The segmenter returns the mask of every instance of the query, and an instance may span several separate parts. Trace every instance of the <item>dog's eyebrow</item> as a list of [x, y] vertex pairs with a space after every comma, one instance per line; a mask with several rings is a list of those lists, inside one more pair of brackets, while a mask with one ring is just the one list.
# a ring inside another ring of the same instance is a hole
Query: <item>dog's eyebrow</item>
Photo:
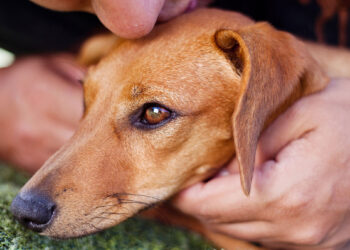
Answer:
[[141, 95], [145, 90], [145, 88], [143, 86], [133, 85], [131, 89], [131, 97], [134, 98], [135, 98]]

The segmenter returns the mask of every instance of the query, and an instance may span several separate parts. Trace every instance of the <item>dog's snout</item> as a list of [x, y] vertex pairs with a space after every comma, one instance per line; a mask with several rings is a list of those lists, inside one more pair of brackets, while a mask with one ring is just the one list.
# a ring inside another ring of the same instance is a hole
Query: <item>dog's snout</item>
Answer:
[[24, 192], [26, 193], [21, 193], [16, 196], [13, 201], [11, 205], [11, 210], [16, 219], [22, 224], [28, 228], [35, 231], [40, 232], [44, 230], [50, 223], [54, 213], [56, 206], [54, 202], [48, 197], [44, 195], [38, 194], [34, 192]]

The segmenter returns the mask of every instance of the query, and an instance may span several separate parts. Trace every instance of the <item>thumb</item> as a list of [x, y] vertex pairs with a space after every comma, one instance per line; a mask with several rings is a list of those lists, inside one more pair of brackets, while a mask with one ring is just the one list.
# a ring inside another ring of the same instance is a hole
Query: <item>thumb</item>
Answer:
[[156, 22], [165, 0], [112, 0], [114, 1], [106, 0], [93, 0], [91, 3], [94, 11], [102, 23], [111, 31], [118, 36], [129, 39], [142, 37], [150, 32], [153, 28]]

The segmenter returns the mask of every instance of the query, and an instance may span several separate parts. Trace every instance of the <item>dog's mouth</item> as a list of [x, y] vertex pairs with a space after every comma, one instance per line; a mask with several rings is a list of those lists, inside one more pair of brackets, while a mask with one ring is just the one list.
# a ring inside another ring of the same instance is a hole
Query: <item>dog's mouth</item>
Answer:
[[[67, 220], [67, 215], [69, 208], [61, 209], [60, 214], [58, 213], [54, 220], [41, 234], [57, 239], [62, 239], [75, 238], [90, 235], [104, 230], [111, 227], [119, 224], [131, 217], [141, 213], [158, 205], [164, 200], [147, 194], [122, 193], [113, 193], [105, 197], [97, 200], [100, 200], [92, 207], [87, 207], [86, 210], [76, 211], [77, 212], [74, 217]], [[68, 227], [70, 231], [63, 230]], [[72, 210], [68, 212], [71, 214]]]

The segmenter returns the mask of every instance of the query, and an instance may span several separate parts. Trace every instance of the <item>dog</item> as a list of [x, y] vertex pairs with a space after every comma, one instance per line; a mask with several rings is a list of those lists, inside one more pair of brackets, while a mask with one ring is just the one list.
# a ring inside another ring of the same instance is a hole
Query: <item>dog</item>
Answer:
[[[187, 186], [215, 175], [228, 162], [234, 157], [238, 159], [243, 192], [249, 196], [253, 176], [254, 160], [258, 140], [262, 131], [294, 102], [303, 97], [321, 90], [329, 83], [327, 63], [322, 69], [309, 52], [312, 45], [305, 44], [288, 33], [277, 30], [267, 23], [257, 23], [242, 14], [214, 9], [201, 9], [176, 18], [168, 23], [158, 25], [148, 36], [137, 40], [107, 39], [106, 46], [97, 45], [100, 51], [91, 48], [91, 53], [84, 60], [92, 64], [100, 59], [98, 55], [104, 56], [99, 63], [90, 67], [84, 83], [84, 116], [78, 129], [70, 141], [51, 157], [44, 165], [25, 185], [13, 201], [11, 207], [13, 215], [28, 228], [54, 238], [67, 238], [83, 236], [111, 227], [144, 210], [169, 199], [173, 195]], [[208, 232], [193, 219], [182, 221], [180, 215], [179, 223], [203, 233], [216, 244], [227, 249], [258, 249], [252, 245]], [[319, 61], [329, 62], [328, 56], [320, 54]]]

